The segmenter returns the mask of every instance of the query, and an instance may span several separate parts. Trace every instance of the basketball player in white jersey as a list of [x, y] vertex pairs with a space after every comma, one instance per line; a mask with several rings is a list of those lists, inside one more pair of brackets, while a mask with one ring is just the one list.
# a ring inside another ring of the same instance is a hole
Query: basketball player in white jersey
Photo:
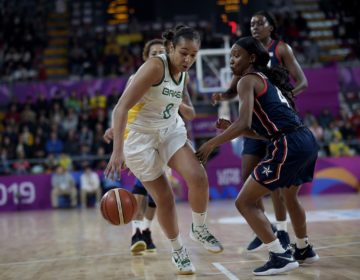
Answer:
[[[130, 250], [132, 254], [137, 255], [142, 253], [143, 251], [152, 252], [156, 252], [156, 247], [152, 239], [151, 226], [156, 210], [156, 205], [151, 196], [147, 192], [142, 183], [137, 179], [132, 191], [139, 206], [137, 212], [132, 221], [132, 234]], [[150, 58], [161, 54], [165, 54], [166, 50], [162, 39], [154, 39], [147, 42], [144, 47], [142, 56], [144, 61], [146, 61]], [[184, 119], [191, 121], [195, 116], [196, 114], [187, 89], [186, 85], [183, 90], [183, 100], [179, 107], [179, 112]], [[104, 137], [105, 142], [110, 143], [113, 138], [113, 128], [111, 127], [106, 130], [103, 137]], [[171, 170], [169, 167], [168, 174], [169, 179], [171, 182]], [[125, 87], [129, 84], [134, 75], [131, 75]]]
[[182, 101], [182, 94], [186, 81], [186, 73], [194, 62], [200, 47], [200, 35], [190, 27], [179, 26], [164, 33], [165, 45], [169, 47], [169, 54], [152, 58], [145, 62], [137, 72], [125, 90], [114, 110], [113, 117], [114, 137], [112, 154], [104, 175], [114, 178], [120, 176], [121, 169], [126, 166], [140, 179], [155, 201], [157, 208], [158, 220], [172, 247], [172, 261], [176, 267], [179, 274], [193, 274], [195, 269], [181, 240], [177, 219], [174, 196], [164, 171], [167, 166], [177, 171], [185, 180], [189, 188], [189, 200], [192, 210], [192, 222], [189, 236], [194, 240], [200, 242], [208, 251], [216, 253], [221, 252], [223, 248], [219, 241], [208, 231], [206, 224], [207, 207], [209, 194], [207, 177], [204, 167], [200, 164], [187, 140], [186, 129], [178, 114], [179, 108]]

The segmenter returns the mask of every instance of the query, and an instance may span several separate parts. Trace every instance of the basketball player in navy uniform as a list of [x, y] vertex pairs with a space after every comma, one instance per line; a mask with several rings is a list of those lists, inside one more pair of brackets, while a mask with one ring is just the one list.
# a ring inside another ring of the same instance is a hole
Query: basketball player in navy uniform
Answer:
[[[200, 147], [197, 153], [199, 160], [204, 164], [214, 148], [239, 136], [245, 136], [250, 138], [268, 140], [267, 152], [246, 180], [236, 200], [236, 207], [246, 220], [252, 229], [266, 246], [269, 251], [270, 258], [264, 265], [254, 270], [254, 275], [269, 275], [285, 272], [297, 268], [300, 262], [311, 263], [317, 261], [319, 258], [308, 241], [306, 225], [306, 215], [298, 199], [298, 192], [301, 184], [312, 181], [318, 150], [318, 146], [314, 137], [309, 129], [305, 127], [293, 107], [293, 103], [289, 96], [293, 88], [290, 82], [285, 69], [280, 67], [268, 68], [269, 54], [260, 42], [252, 37], [246, 37], [239, 40], [232, 46], [230, 64], [232, 72], [240, 78], [237, 87], [240, 102], [239, 107], [239, 118], [232, 123], [221, 119], [218, 123], [218, 127], [225, 128], [224, 132], [211, 139]], [[290, 248], [286, 250], [272, 230], [271, 224], [262, 211], [258, 208], [257, 203], [262, 197], [281, 188], [290, 217], [296, 238], [294, 255]]]
[[[259, 11], [251, 17], [251, 31], [252, 37], [259, 40], [268, 51], [270, 56], [268, 66], [273, 67], [277, 65], [283, 65], [288, 71], [295, 82], [294, 89], [290, 92], [294, 95], [296, 95], [307, 87], [307, 80], [289, 45], [280, 40], [278, 34], [276, 33], [277, 25], [273, 16], [267, 12]], [[242, 154], [242, 177], [243, 183], [266, 153], [266, 141], [258, 140], [244, 137], [244, 146]], [[287, 230], [286, 209], [280, 191], [276, 191], [271, 194], [276, 218], [276, 226], [272, 225], [273, 231], [277, 231], [277, 235], [284, 248], [287, 248], [290, 242], [289, 236]], [[218, 101], [230, 99], [237, 95], [236, 87], [239, 77], [234, 76], [229, 91], [222, 94], [217, 93], [212, 96], [214, 103]], [[256, 251], [262, 248], [263, 244], [256, 235], [247, 247], [247, 251]], [[261, 199], [258, 205], [264, 212], [264, 206]]]

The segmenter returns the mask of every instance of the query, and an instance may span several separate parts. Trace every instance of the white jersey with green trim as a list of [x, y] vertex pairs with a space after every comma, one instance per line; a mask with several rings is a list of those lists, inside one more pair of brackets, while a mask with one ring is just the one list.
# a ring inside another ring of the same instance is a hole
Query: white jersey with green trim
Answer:
[[186, 78], [186, 72], [182, 72], [178, 84], [174, 79], [169, 71], [168, 58], [165, 54], [162, 54], [157, 56], [162, 60], [164, 67], [164, 75], [160, 83], [151, 87], [139, 101], [136, 105], [129, 110], [127, 127], [131, 129], [140, 130], [145, 130], [160, 129], [168, 127], [175, 123], [178, 116], [179, 105], [181, 104], [183, 96], [183, 91]]

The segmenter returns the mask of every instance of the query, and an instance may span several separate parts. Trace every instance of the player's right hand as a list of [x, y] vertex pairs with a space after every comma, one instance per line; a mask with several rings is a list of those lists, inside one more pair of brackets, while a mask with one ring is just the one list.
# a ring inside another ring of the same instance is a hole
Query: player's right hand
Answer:
[[222, 99], [222, 93], [213, 93], [211, 97], [211, 101], [212, 105], [215, 105], [219, 103]]
[[216, 128], [219, 129], [225, 130], [226, 129], [232, 124], [231, 121], [227, 120], [228, 119], [219, 118], [216, 123]]
[[123, 153], [115, 153], [113, 152], [108, 163], [106, 168], [104, 172], [105, 177], [112, 180], [120, 180], [121, 176], [121, 170], [126, 169], [125, 160]]
[[103, 140], [108, 144], [112, 141], [114, 137], [113, 128], [108, 128], [105, 132], [103, 136]]

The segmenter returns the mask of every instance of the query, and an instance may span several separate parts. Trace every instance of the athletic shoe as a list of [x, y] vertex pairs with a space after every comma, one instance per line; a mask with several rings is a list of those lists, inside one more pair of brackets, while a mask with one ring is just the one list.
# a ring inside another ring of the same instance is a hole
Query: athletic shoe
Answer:
[[295, 243], [294, 250], [294, 254], [293, 252], [294, 257], [299, 263], [303, 263], [310, 264], [315, 262], [319, 260], [319, 257], [313, 249], [313, 246], [309, 244], [308, 243], [307, 247], [301, 249], [297, 248], [296, 244]]
[[276, 235], [280, 242], [283, 248], [286, 250], [289, 248], [290, 244], [290, 240], [289, 235], [286, 231], [280, 230], [278, 230]]
[[144, 240], [143, 236], [140, 231], [141, 230], [137, 228], [135, 233], [132, 237], [131, 244], [131, 253], [136, 254], [140, 254], [141, 252], [146, 250], [146, 244]]
[[175, 265], [177, 269], [177, 273], [181, 275], [190, 275], [195, 273], [195, 269], [191, 262], [191, 261], [188, 255], [187, 251], [183, 246], [180, 250], [176, 250], [172, 252], [172, 261], [174, 265]]
[[146, 250], [149, 252], [154, 252], [156, 251], [156, 247], [152, 240], [151, 233], [152, 232], [148, 229], [142, 231], [143, 240], [145, 241], [146, 245]]
[[192, 223], [190, 231], [190, 238], [195, 241], [200, 242], [203, 246], [204, 248], [213, 253], [219, 253], [223, 251], [223, 248], [220, 242], [209, 232], [207, 227], [205, 224], [201, 226], [197, 226], [195, 227]]
[[[251, 252], [255, 252], [265, 247], [264, 243], [260, 240], [260, 238], [255, 235], [254, 236], [254, 237], [252, 241], [251, 241], [247, 247], [247, 251]], [[275, 234], [277, 232], [276, 228], [272, 223], [271, 225], [272, 229]]]
[[263, 266], [256, 268], [253, 272], [255, 275], [262, 276], [277, 274], [286, 272], [294, 269], [299, 267], [299, 263], [296, 261], [292, 255], [291, 250], [287, 250], [287, 251], [283, 253], [279, 253], [269, 252], [269, 259]]

